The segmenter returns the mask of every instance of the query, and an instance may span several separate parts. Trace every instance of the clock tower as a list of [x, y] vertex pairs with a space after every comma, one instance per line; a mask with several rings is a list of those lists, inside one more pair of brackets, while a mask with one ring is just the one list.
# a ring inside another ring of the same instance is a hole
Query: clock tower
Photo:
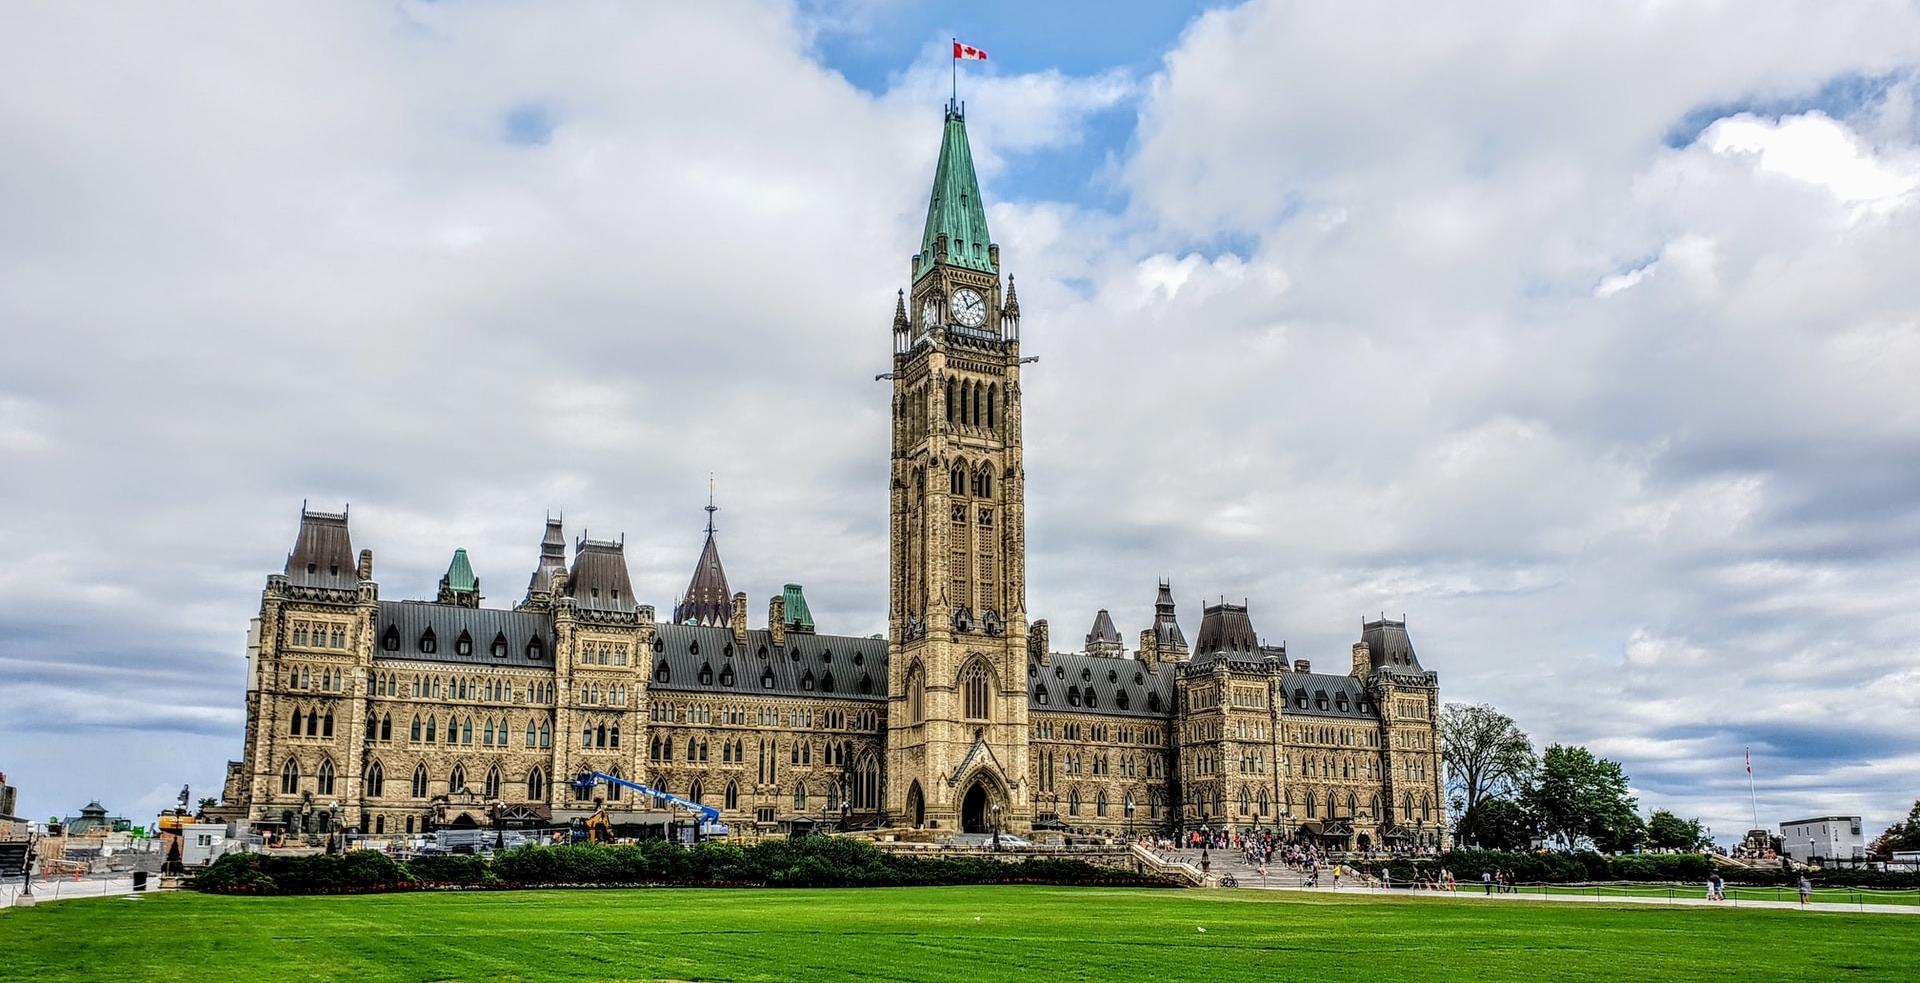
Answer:
[[1033, 815], [1027, 777], [1026, 612], [1018, 302], [1009, 276], [1003, 291], [998, 248], [990, 239], [961, 109], [949, 104], [920, 250], [911, 260], [911, 287], [903, 291], [895, 311], [890, 489], [890, 640], [886, 807], [896, 823], [975, 832], [1028, 830]]

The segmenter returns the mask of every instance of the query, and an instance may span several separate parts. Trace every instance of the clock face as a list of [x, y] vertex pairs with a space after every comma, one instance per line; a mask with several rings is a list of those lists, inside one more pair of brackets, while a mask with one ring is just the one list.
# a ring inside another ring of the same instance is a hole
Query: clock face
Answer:
[[986, 322], [987, 310], [983, 297], [975, 290], [968, 288], [960, 288], [953, 293], [951, 299], [955, 320], [964, 326], [978, 328]]
[[921, 313], [921, 330], [929, 329], [939, 322], [939, 303], [933, 299], [929, 299], [924, 302]]

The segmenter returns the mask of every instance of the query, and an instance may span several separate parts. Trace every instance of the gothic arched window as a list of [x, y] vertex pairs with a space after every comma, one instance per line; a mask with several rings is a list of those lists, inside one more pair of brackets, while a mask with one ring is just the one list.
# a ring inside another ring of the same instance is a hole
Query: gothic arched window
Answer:
[[366, 782], [367, 794], [371, 797], [381, 797], [384, 792], [384, 772], [381, 763], [376, 761], [370, 766]]
[[950, 474], [950, 494], [960, 496], [966, 494], [967, 486], [967, 474], [963, 467], [956, 466]]
[[738, 790], [737, 785], [734, 781], [729, 781], [724, 794], [724, 809], [733, 810], [738, 808]]
[[292, 794], [297, 793], [300, 775], [300, 770], [297, 760], [290, 757], [284, 765], [281, 775], [281, 789], [283, 794]]
[[489, 769], [484, 782], [484, 797], [490, 800], [499, 798], [501, 789], [501, 776], [498, 766], [494, 766]]
[[527, 799], [538, 802], [544, 799], [546, 793], [544, 772], [537, 767], [530, 771], [527, 781]]
[[969, 719], [989, 719], [990, 703], [989, 697], [991, 674], [983, 663], [975, 661], [963, 671], [961, 682], [964, 695], [964, 716]]
[[426, 798], [428, 793], [428, 773], [426, 767], [422, 764], [417, 766], [412, 779], [411, 793], [414, 798]]
[[918, 723], [924, 721], [924, 672], [920, 664], [916, 662], [909, 670], [906, 686], [909, 722]]
[[334, 789], [335, 771], [330, 759], [323, 759], [322, 763], [317, 774], [316, 794], [329, 795], [333, 794]]

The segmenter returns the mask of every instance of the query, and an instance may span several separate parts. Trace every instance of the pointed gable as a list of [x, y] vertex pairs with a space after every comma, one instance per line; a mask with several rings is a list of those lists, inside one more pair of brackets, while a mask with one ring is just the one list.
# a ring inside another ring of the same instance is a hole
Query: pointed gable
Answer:
[[582, 538], [577, 545], [574, 565], [568, 576], [569, 593], [578, 608], [629, 612], [636, 610], [622, 541], [598, 541]]

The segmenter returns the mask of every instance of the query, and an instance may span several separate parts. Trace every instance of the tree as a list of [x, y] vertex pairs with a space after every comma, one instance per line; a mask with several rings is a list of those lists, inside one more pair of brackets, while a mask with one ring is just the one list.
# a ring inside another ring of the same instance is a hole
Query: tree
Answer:
[[203, 819], [208, 810], [215, 808], [220, 804], [217, 798], [208, 797], [200, 799], [198, 803], [197, 817]]
[[1667, 810], [1655, 810], [1648, 822], [1646, 828], [1646, 844], [1653, 848], [1692, 851], [1704, 846], [1705, 838], [1699, 819], [1686, 820]]
[[1450, 704], [1443, 708], [1440, 721], [1441, 750], [1450, 790], [1462, 814], [1471, 812], [1485, 799], [1514, 795], [1528, 784], [1537, 764], [1532, 744], [1511, 718], [1488, 705]]
[[1920, 850], [1920, 801], [1916, 801], [1906, 821], [1890, 825], [1868, 848], [1868, 853], [1883, 860], [1890, 860], [1893, 852]]
[[1456, 823], [1455, 834], [1457, 842], [1485, 849], [1514, 852], [1528, 849], [1532, 844], [1536, 829], [1535, 822], [1520, 805], [1508, 799], [1494, 798], [1483, 798], [1473, 809], [1463, 814]]
[[1619, 763], [1596, 757], [1583, 746], [1550, 745], [1543, 754], [1537, 776], [1525, 799], [1544, 832], [1569, 850], [1584, 839], [1603, 852], [1618, 852], [1635, 848], [1644, 838], [1646, 830], [1637, 813], [1637, 801], [1627, 794], [1627, 778]]

